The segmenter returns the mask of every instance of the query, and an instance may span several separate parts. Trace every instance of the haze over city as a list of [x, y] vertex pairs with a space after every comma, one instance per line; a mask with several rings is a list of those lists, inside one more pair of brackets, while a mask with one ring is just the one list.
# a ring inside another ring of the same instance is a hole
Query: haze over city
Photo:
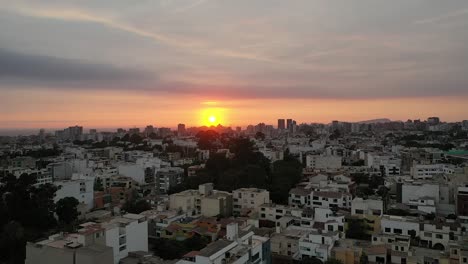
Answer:
[[207, 116], [216, 115], [219, 124], [234, 126], [264, 122], [273, 124], [278, 117], [291, 116], [300, 122], [358, 121], [376, 118], [388, 118], [393, 120], [422, 119], [436, 115], [447, 121], [460, 121], [468, 116], [466, 104], [468, 97], [468, 1], [413, 0], [375, 1], [371, 0], [349, 1], [217, 1], [213, 0], [107, 1], [2, 1], [0, 7], [0, 129], [59, 128], [77, 124], [99, 128], [142, 126], [149, 124], [174, 127], [179, 121], [191, 126], [207, 125]]

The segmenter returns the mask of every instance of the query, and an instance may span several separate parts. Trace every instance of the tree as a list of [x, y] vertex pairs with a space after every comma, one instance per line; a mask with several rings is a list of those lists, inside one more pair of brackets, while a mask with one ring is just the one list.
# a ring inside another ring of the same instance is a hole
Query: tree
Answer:
[[36, 187], [36, 177], [31, 174], [23, 174], [18, 178], [10, 174], [0, 177], [0, 263], [10, 263], [15, 264], [24, 263], [26, 241], [33, 241], [45, 235], [49, 229], [54, 228], [57, 224], [54, 215], [55, 209], [54, 196], [57, 189], [54, 185], [46, 184]]
[[183, 246], [180, 242], [174, 240], [162, 239], [156, 239], [153, 243], [153, 250], [155, 255], [161, 257], [162, 259], [169, 260], [178, 259], [182, 257], [186, 252]]
[[132, 134], [130, 137], [129, 141], [134, 144], [140, 144], [142, 142], [143, 138], [137, 134]]
[[323, 262], [319, 259], [315, 257], [303, 257], [299, 263], [300, 264], [323, 264]]
[[370, 236], [367, 232], [367, 224], [361, 219], [355, 219], [351, 218], [353, 219], [348, 219], [348, 225], [346, 233], [346, 237], [348, 238], [364, 240], [370, 240]]
[[362, 252], [360, 259], [359, 264], [369, 264], [368, 256], [367, 256], [365, 252]]
[[255, 139], [260, 140], [262, 140], [262, 142], [265, 138], [266, 137], [265, 134], [259, 131], [259, 133], [258, 131], [255, 135]]
[[428, 213], [430, 214], [427, 214], [423, 217], [427, 220], [434, 220], [436, 216], [434, 213]]
[[94, 186], [94, 191], [104, 191], [104, 187], [102, 183], [102, 179], [98, 177], [95, 179]]
[[20, 264], [24, 263], [25, 255], [26, 238], [25, 237], [24, 229], [21, 224], [15, 221], [12, 221], [5, 225], [2, 231], [0, 238], [0, 263], [3, 263], [3, 261], [7, 261], [4, 263]]
[[198, 146], [200, 149], [209, 150], [215, 148], [216, 144], [215, 145], [216, 142], [219, 138], [219, 134], [216, 132], [212, 130], [208, 130], [206, 131], [202, 131], [198, 132], [196, 136], [198, 139]]
[[79, 205], [79, 201], [76, 198], [72, 197], [66, 197], [59, 200], [56, 205], [57, 206], [56, 211], [58, 217], [60, 222], [62, 222], [68, 228], [72, 229], [74, 227], [70, 226], [78, 219], [78, 213], [77, 206]]
[[406, 210], [397, 208], [392, 208], [388, 210], [387, 209], [387, 213], [388, 215], [403, 216], [407, 216], [411, 214]]
[[327, 264], [343, 264], [342, 261], [334, 258], [330, 258], [324, 263]]
[[141, 199], [138, 200], [132, 199], [128, 200], [127, 201], [122, 208], [125, 211], [129, 213], [136, 214], [140, 214], [140, 213], [151, 209], [151, 205], [145, 200]]

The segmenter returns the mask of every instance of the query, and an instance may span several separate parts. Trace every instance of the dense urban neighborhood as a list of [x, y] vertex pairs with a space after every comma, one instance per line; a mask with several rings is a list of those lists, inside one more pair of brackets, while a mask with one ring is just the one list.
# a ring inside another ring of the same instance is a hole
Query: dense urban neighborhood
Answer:
[[0, 137], [0, 263], [55, 264], [286, 264], [294, 263], [307, 264], [468, 264], [468, 120], [455, 123], [444, 122], [437, 117], [430, 117], [426, 120], [393, 121], [381, 119], [355, 123], [334, 121], [329, 124], [298, 124], [294, 119], [279, 119], [277, 125], [260, 124], [234, 128], [221, 126], [187, 128], [181, 123], [175, 129], [160, 127], [133, 128], [102, 131], [75, 126], [53, 132], [42, 129], [34, 135]]

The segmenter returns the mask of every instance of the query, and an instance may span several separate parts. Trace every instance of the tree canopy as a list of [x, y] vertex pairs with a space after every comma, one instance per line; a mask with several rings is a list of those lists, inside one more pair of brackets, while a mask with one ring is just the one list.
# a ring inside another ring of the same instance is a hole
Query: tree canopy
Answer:
[[56, 213], [60, 222], [63, 223], [68, 231], [73, 231], [74, 226], [72, 225], [77, 221], [79, 213], [78, 215], [77, 205], [78, 207], [79, 203], [79, 202], [76, 198], [72, 197], [67, 197], [60, 199], [56, 204]]
[[54, 196], [57, 189], [54, 185], [46, 184], [36, 187], [36, 179], [34, 175], [23, 174], [18, 178], [10, 174], [0, 177], [0, 264], [4, 261], [8, 263], [24, 263], [26, 241], [31, 241], [43, 236], [52, 228], [57, 227], [57, 222], [54, 216], [55, 211]]

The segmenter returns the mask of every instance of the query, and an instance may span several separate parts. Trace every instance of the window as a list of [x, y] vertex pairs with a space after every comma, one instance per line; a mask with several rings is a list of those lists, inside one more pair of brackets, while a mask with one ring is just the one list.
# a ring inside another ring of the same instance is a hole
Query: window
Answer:
[[443, 235], [441, 234], [436, 234], [435, 238], [436, 237], [438, 239], [442, 239], [443, 237]]
[[400, 229], [394, 228], [394, 233], [398, 234], [402, 234], [402, 229]]
[[385, 232], [391, 232], [391, 228], [385, 228]]
[[365, 212], [363, 210], [357, 209], [355, 210], [355, 214], [362, 214]]
[[332, 225], [329, 225], [328, 227], [328, 231], [333, 231], [334, 229]]
[[126, 249], [126, 248], [125, 244], [123, 247], [122, 245], [119, 249], [119, 251], [122, 251]]
[[424, 232], [424, 237], [432, 237], [432, 234], [428, 232]]

